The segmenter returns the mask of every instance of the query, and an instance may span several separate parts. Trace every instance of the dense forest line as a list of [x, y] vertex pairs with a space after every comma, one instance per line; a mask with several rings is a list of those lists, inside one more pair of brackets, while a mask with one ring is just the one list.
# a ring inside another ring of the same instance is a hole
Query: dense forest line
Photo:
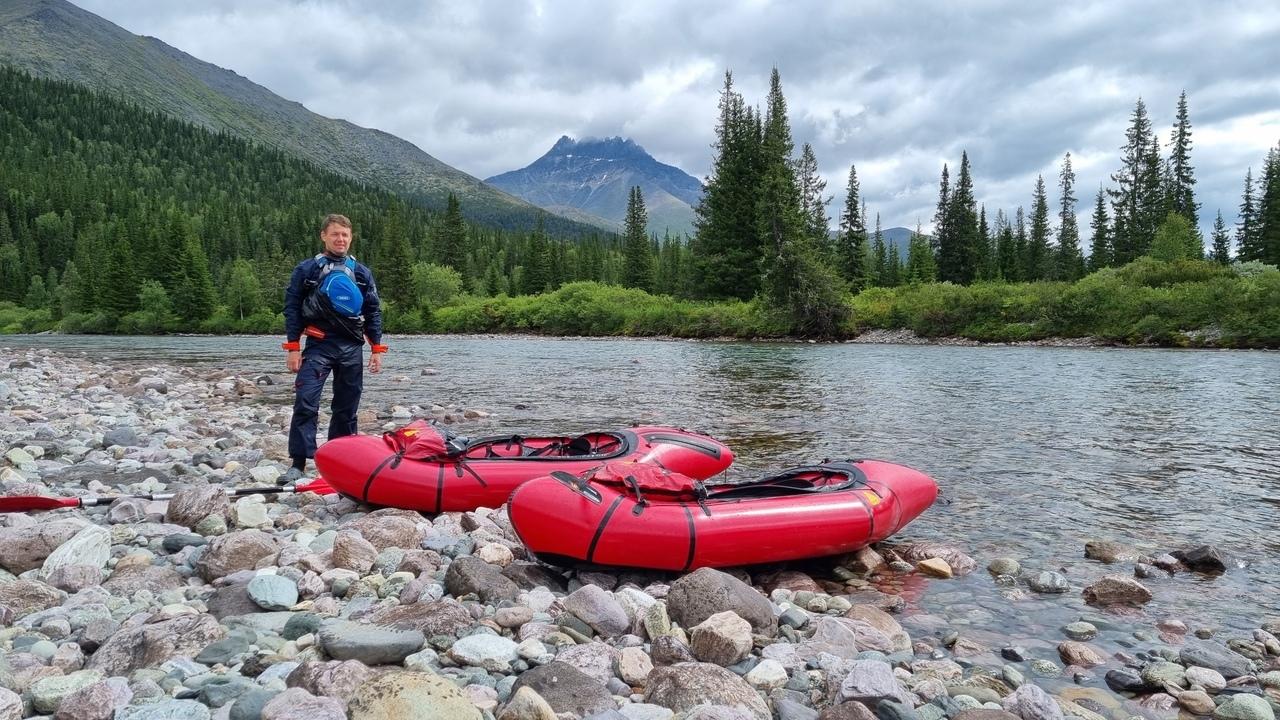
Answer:
[[693, 238], [651, 237], [640, 188], [632, 189], [624, 232], [553, 236], [542, 223], [526, 231], [500, 230], [466, 221], [455, 197], [443, 212], [340, 177], [267, 147], [205, 130], [83, 88], [0, 69], [0, 332], [279, 332], [283, 286], [294, 263], [318, 251], [317, 222], [327, 212], [342, 211], [356, 223], [355, 255], [374, 269], [386, 307], [386, 326], [393, 332], [525, 331], [570, 334], [653, 334], [704, 337], [846, 337], [869, 327], [909, 327], [924, 335], [957, 335], [986, 340], [1030, 339], [1052, 335], [1097, 335], [1124, 342], [1209, 343], [1238, 346], [1275, 346], [1280, 340], [1275, 308], [1280, 308], [1280, 159], [1273, 149], [1256, 180], [1247, 172], [1238, 226], [1229, 233], [1219, 212], [1207, 260], [1199, 233], [1186, 98], [1182, 97], [1167, 159], [1139, 101], [1113, 189], [1099, 192], [1093, 213], [1094, 249], [1088, 257], [1081, 253], [1069, 153], [1063, 160], [1057, 218], [1051, 218], [1043, 178], [1036, 182], [1031, 212], [988, 212], [976, 203], [967, 154], [953, 186], [944, 165], [933, 237], [914, 232], [905, 258], [872, 226], [852, 165], [838, 230], [829, 229], [826, 191], [809, 144], [795, 151], [777, 70], [763, 110], [752, 109], [725, 74], [713, 163]]
[[358, 184], [282, 153], [224, 134], [217, 134], [71, 84], [34, 78], [22, 72], [0, 67], [0, 301], [10, 302], [10, 316], [19, 308], [45, 312], [23, 314], [22, 329], [104, 332], [205, 331], [273, 331], [279, 328], [283, 289], [294, 264], [319, 251], [318, 222], [326, 213], [340, 211], [352, 218], [357, 233], [352, 253], [375, 269], [383, 296], [389, 301], [387, 323], [393, 330], [418, 331], [429, 304], [462, 293], [484, 295], [536, 293], [573, 281], [618, 282], [621, 265], [619, 239], [609, 232], [551, 238], [541, 222], [529, 231], [500, 230], [465, 221], [455, 197], [444, 212], [433, 212], [380, 189]]

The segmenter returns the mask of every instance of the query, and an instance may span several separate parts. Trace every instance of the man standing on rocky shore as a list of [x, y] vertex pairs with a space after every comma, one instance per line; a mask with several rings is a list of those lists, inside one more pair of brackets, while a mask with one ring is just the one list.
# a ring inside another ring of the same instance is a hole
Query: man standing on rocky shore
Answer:
[[[379, 373], [386, 346], [381, 344], [382, 331], [380, 302], [371, 270], [348, 255], [353, 239], [351, 222], [345, 215], [329, 214], [322, 222], [320, 235], [325, 251], [296, 265], [285, 293], [284, 311], [286, 330], [287, 369], [296, 374], [295, 397], [288, 444], [292, 465], [280, 478], [281, 485], [296, 482], [304, 473], [307, 459], [314, 457], [320, 398], [326, 378], [333, 374], [333, 394], [328, 439], [357, 433], [357, 413], [363, 386], [363, 344], [367, 337], [372, 351], [368, 366], [371, 373]], [[308, 336], [304, 349], [300, 343], [302, 334]]]

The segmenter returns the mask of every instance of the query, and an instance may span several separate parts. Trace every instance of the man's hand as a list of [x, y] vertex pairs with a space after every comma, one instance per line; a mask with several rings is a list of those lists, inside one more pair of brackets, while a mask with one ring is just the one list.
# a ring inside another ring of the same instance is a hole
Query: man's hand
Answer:
[[380, 372], [382, 364], [382, 353], [372, 353], [369, 360], [368, 368], [371, 373], [376, 373]]
[[287, 368], [290, 373], [297, 373], [301, 369], [302, 363], [301, 353], [298, 351], [290, 351], [287, 356]]

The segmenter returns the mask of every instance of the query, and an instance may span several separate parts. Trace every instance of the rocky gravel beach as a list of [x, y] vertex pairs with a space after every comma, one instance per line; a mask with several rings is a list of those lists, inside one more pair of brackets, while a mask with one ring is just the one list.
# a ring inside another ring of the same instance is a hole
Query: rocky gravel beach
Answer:
[[[1030, 720], [1210, 717], [1222, 720], [1274, 720], [1280, 700], [1280, 618], [1260, 616], [1243, 628], [1148, 616], [1146, 579], [1211, 576], [1231, 569], [1218, 547], [1189, 547], [1153, 554], [1103, 540], [1080, 549], [1095, 571], [1087, 578], [1007, 557], [971, 557], [964, 547], [939, 542], [893, 543], [798, 566], [709, 569], [678, 575], [599, 567], [562, 570], [531, 561], [500, 508], [434, 515], [364, 506], [340, 496], [281, 492], [229, 496], [229, 488], [274, 488], [287, 463], [288, 385], [275, 378], [170, 366], [136, 366], [46, 350], [4, 350], [0, 359], [0, 489], [5, 497], [97, 497], [173, 493], [169, 501], [122, 497], [101, 506], [0, 514], [0, 718], [109, 719], [560, 719]], [[372, 433], [422, 415], [465, 426], [486, 416], [480, 409], [398, 406], [365, 411], [360, 427]], [[1003, 633], [1001, 618], [1031, 614], [1049, 605], [1068, 622], [1021, 622], [1035, 632]]]

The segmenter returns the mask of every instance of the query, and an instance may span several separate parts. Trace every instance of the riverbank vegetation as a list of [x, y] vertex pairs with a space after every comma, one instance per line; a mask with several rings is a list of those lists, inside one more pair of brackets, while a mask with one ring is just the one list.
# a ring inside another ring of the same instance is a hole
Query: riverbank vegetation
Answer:
[[1092, 336], [1108, 342], [1181, 346], [1280, 347], [1280, 151], [1271, 151], [1257, 176], [1246, 171], [1238, 224], [1229, 231], [1219, 210], [1208, 244], [1199, 232], [1186, 97], [1180, 99], [1166, 158], [1141, 100], [1136, 106], [1113, 189], [1099, 190], [1091, 217], [1092, 252], [1082, 252], [1070, 153], [1063, 158], [1054, 213], [1042, 177], [1035, 184], [1030, 210], [989, 211], [977, 202], [968, 155], [963, 153], [954, 183], [944, 165], [932, 237], [916, 231], [904, 251], [885, 238], [862, 200], [856, 167], [849, 166], [846, 200], [833, 233], [816, 159], [807, 143], [796, 153], [777, 70], [762, 110], [743, 99], [726, 73], [712, 165], [694, 237], [655, 237], [648, 232], [643, 194], [633, 187], [624, 231], [558, 236], [553, 222], [506, 230], [465, 221], [456, 197], [440, 212], [321, 170], [313, 164], [240, 138], [217, 134], [84, 89], [0, 68], [0, 304], [0, 333], [55, 331], [74, 333], [280, 333], [283, 287], [294, 264], [318, 251], [316, 222], [337, 208], [356, 223], [354, 254], [377, 274], [388, 332], [521, 332], [574, 335], [845, 339], [870, 329], [909, 329], [924, 337], [960, 337], [992, 342]]

